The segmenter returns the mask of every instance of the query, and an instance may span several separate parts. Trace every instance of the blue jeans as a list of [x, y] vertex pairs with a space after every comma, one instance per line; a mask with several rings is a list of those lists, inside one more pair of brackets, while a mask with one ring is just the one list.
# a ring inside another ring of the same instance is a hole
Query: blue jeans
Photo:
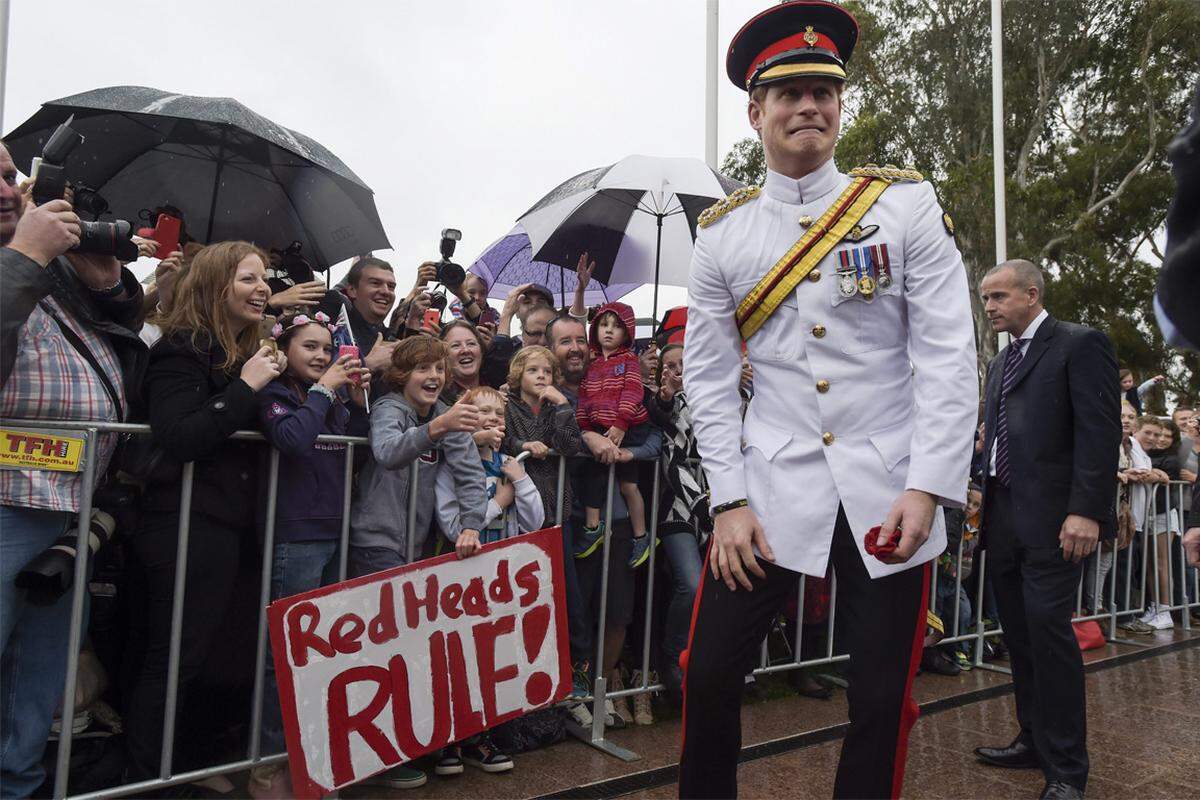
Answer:
[[39, 606], [27, 603], [24, 592], [15, 586], [16, 576], [32, 559], [50, 546], [65, 530], [73, 515], [68, 512], [50, 511], [0, 506], [0, 678], [0, 797], [27, 797], [35, 791], [46, 776], [41, 762], [55, 710], [62, 696], [66, 673], [71, 604], [73, 592], [69, 591], [50, 606]]
[[[951, 577], [939, 570], [937, 574], [936, 609], [938, 615], [943, 621], [946, 637], [951, 637], [955, 635], [954, 621], [951, 617], [954, 611], [955, 593], [956, 587], [959, 596], [958, 635], [962, 635], [973, 631], [972, 607], [965, 589]], [[954, 646], [970, 654], [970, 649], [966, 642], [960, 642]]]
[[[337, 582], [339, 565], [337, 540], [298, 541], [274, 544], [271, 589], [271, 600], [273, 601]], [[261, 745], [261, 754], [266, 755], [285, 752], [286, 746], [282, 723], [281, 710], [273, 660], [268, 653], [264, 691]]]
[[678, 664], [679, 656], [687, 646], [695, 597], [700, 581], [703, 565], [696, 537], [690, 533], [678, 533], [663, 537], [661, 541], [670, 569], [673, 591], [669, 603], [663, 640], [663, 651], [666, 658], [665, 665]]

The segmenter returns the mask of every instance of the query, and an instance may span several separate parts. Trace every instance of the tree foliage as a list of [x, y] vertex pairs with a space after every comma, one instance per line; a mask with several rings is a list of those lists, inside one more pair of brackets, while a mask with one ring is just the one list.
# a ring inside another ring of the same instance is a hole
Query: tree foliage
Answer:
[[[1120, 362], [1142, 375], [1167, 372], [1174, 391], [1191, 398], [1200, 395], [1200, 362], [1167, 349], [1153, 320], [1152, 294], [1161, 259], [1162, 227], [1174, 187], [1165, 154], [1167, 143], [1186, 121], [1192, 89], [1200, 78], [1200, 4], [1185, 0], [1011, 0], [1003, 4], [1005, 165], [1008, 258], [1029, 258], [1048, 273], [1047, 307], [1055, 316], [1103, 329], [1114, 341]], [[987, 0], [883, 0], [848, 3], [861, 23], [861, 37], [852, 61], [837, 160], [843, 171], [865, 162], [913, 165], [934, 182], [943, 205], [955, 220], [958, 240], [973, 288], [995, 261], [992, 162], [990, 20]], [[766, 172], [760, 142], [747, 138], [734, 146], [721, 168], [746, 183], [760, 183]], [[975, 294], [972, 299], [981, 359], [995, 355], [995, 340]]]

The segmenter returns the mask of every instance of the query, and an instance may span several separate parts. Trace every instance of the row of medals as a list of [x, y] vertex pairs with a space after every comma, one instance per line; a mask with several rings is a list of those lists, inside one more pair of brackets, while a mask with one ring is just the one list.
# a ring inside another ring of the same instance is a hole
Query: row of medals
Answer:
[[[853, 297], [856, 293], [860, 294], [869, 302], [873, 300], [877, 288], [885, 290], [891, 286], [892, 280], [890, 273], [882, 271], [875, 279], [869, 274], [857, 279], [857, 269], [837, 270], [839, 291], [844, 297]], [[803, 215], [798, 219], [799, 225], [807, 230], [813, 223], [813, 218], [808, 215]], [[861, 228], [857, 224], [851, 233], [861, 233]]]

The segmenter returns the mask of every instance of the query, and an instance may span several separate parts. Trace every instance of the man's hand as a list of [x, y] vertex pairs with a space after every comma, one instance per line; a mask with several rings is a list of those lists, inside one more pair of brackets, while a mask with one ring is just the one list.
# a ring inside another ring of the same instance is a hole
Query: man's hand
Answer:
[[18, 222], [8, 246], [44, 267], [57, 257], [79, 244], [80, 226], [78, 217], [67, 200], [54, 200], [39, 206], [28, 205]]
[[430, 436], [436, 441], [451, 432], [464, 432], [473, 433], [479, 428], [479, 410], [477, 406], [459, 402], [452, 406], [442, 415], [435, 418], [429, 425]]
[[598, 462], [606, 465], [616, 463], [619, 455], [619, 448], [606, 437], [594, 431], [582, 431], [582, 438], [584, 443], [590, 450], [594, 459]]
[[[76, 274], [85, 285], [94, 290], [104, 290], [113, 287], [122, 280], [121, 263], [113, 256], [90, 253], [69, 252], [65, 256], [70, 262]], [[126, 294], [123, 290], [121, 297]]]
[[303, 283], [298, 283], [278, 293], [272, 295], [268, 300], [268, 306], [279, 311], [298, 306], [308, 307], [318, 304], [324, 297], [326, 293], [326, 287], [324, 282], [320, 280], [314, 280]]
[[488, 447], [494, 450], [499, 449], [503, 440], [504, 432], [502, 428], [485, 428], [474, 433], [473, 438], [476, 445], [482, 447]]
[[531, 457], [538, 459], [544, 459], [549, 455], [550, 449], [547, 445], [540, 441], [533, 440], [523, 443], [522, 450], [530, 453]]
[[898, 527], [901, 531], [901, 539], [894, 552], [880, 560], [885, 563], [896, 564], [906, 563], [928, 538], [936, 505], [935, 496], [923, 491], [910, 489], [902, 493], [893, 504], [889, 513], [881, 528], [877, 543], [882, 546], [888, 541]]
[[1184, 535], [1182, 541], [1186, 555], [1186, 559], [1189, 566], [1200, 567], [1200, 527], [1196, 527], [1188, 530]]
[[715, 520], [712, 544], [709, 555], [709, 566], [714, 578], [722, 580], [731, 591], [736, 591], [739, 584], [748, 591], [754, 590], [746, 571], [760, 578], [765, 578], [765, 573], [757, 562], [754, 552], [755, 546], [764, 559], [774, 562], [773, 552], [766, 540], [764, 531], [754, 512], [745, 506], [718, 514]]
[[455, 551], [458, 558], [463, 559], [473, 556], [480, 552], [481, 548], [478, 531], [471, 529], [463, 529], [459, 535], [455, 544]]
[[617, 463], [628, 463], [634, 461], [634, 453], [630, 450], [625, 448], [621, 448], [618, 450]]
[[596, 264], [594, 260], [590, 260], [588, 252], [582, 252], [578, 260], [576, 269], [577, 279], [577, 285], [576, 292], [581, 295], [585, 292], [591, 280]]
[[623, 441], [626, 431], [616, 426], [612, 426], [608, 430], [605, 435], [613, 444], [619, 447]]
[[382, 333], [380, 333], [371, 349], [364, 358], [364, 367], [373, 372], [379, 372], [385, 370], [391, 363], [392, 354], [400, 341], [384, 342]]
[[1059, 538], [1064, 560], [1077, 562], [1089, 556], [1096, 548], [1099, 537], [1099, 526], [1097, 521], [1080, 515], [1070, 514], [1065, 518], [1060, 531]]
[[1197, 479], [1197, 473], [1187, 469], [1181, 469], [1181, 479], [1188, 483], [1195, 483]]
[[513, 316], [522, 316], [520, 312], [532, 302], [524, 294], [533, 287], [533, 283], [527, 283], [512, 289], [506, 298], [501, 311], [498, 332], [507, 336], [511, 335], [511, 323]]

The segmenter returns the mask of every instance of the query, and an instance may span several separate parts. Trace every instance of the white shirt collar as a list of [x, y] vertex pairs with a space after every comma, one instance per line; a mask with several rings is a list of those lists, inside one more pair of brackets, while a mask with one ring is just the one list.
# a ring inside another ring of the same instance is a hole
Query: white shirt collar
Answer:
[[781, 202], [792, 204], [804, 204], [814, 201], [836, 188], [840, 174], [832, 157], [819, 168], [798, 179], [791, 178], [768, 168], [763, 188], [767, 195]]
[[1027, 327], [1023, 333], [1017, 338], [1023, 340], [1032, 340], [1040, 326], [1048, 316], [1048, 312], [1043, 308]]

